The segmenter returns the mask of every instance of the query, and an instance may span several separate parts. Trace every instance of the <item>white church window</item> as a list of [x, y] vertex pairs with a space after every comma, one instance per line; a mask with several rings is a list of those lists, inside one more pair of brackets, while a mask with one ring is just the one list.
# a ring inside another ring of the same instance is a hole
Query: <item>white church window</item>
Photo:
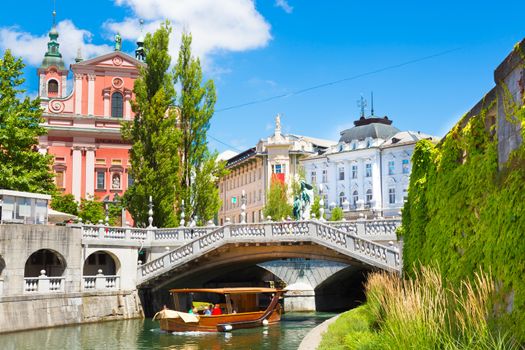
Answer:
[[403, 174], [408, 174], [409, 172], [409, 160], [407, 159], [403, 159], [402, 162], [402, 170]]
[[323, 183], [327, 183], [328, 182], [327, 175], [327, 170], [325, 169], [323, 170], [322, 171], [322, 181]]
[[316, 182], [316, 171], [312, 171], [311, 174], [311, 184], [315, 184]]
[[372, 175], [372, 163], [371, 165], [370, 163], [365, 165], [365, 176], [367, 177], [371, 177]]
[[52, 79], [48, 81], [48, 87], [47, 92], [48, 90], [48, 95], [56, 96], [57, 93], [58, 95], [59, 86], [58, 82], [56, 80]]
[[122, 118], [123, 116], [123, 97], [122, 93], [118, 92], [116, 92], [112, 94], [111, 103], [111, 116], [117, 118]]
[[105, 188], [105, 172], [103, 171], [99, 171], [97, 172], [96, 185], [96, 189], [100, 190], [104, 190]]
[[339, 167], [339, 180], [344, 180], [344, 167]]

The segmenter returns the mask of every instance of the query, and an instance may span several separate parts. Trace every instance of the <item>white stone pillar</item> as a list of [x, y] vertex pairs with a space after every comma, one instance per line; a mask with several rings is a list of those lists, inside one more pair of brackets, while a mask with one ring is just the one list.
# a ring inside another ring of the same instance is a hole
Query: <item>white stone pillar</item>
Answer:
[[61, 89], [61, 93], [60, 97], [66, 97], [67, 91], [67, 74], [65, 74], [62, 76]]
[[81, 191], [82, 169], [82, 152], [80, 147], [74, 146], [72, 149], [72, 193], [74, 196], [76, 201], [80, 202], [81, 196]]
[[46, 75], [43, 73], [39, 75], [39, 97], [43, 97], [47, 98], [47, 88], [46, 79], [45, 81]]
[[131, 119], [131, 103], [130, 103], [132, 95], [131, 91], [126, 90], [125, 92], [124, 99], [124, 119], [128, 120]]
[[90, 115], [94, 115], [94, 111], [95, 101], [94, 103], [95, 97], [95, 83], [96, 75], [94, 74], [88, 74], [88, 110], [87, 114]]
[[104, 110], [103, 115], [105, 117], [109, 117], [110, 115], [110, 91], [111, 90], [107, 89], [103, 91], [103, 106]]
[[86, 151], [86, 172], [85, 176], [86, 180], [86, 197], [90, 196], [94, 196], [95, 178], [95, 147], [89, 147]]
[[75, 109], [74, 107], [75, 114], [82, 114], [82, 81], [83, 75], [79, 73], [76, 73], [75, 76]]

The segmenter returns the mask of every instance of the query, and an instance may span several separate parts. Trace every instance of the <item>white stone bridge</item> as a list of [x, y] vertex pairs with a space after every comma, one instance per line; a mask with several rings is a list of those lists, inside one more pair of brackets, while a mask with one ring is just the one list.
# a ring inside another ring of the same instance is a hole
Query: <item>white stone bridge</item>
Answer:
[[[401, 271], [401, 252], [397, 246], [386, 242], [395, 240], [395, 231], [400, 221], [390, 220], [365, 221], [361, 222], [344, 222], [330, 225], [319, 221], [277, 222], [242, 224], [231, 224], [221, 227], [207, 228], [205, 232], [199, 232], [197, 237], [157, 258], [138, 266], [137, 286], [157, 288], [185, 275], [206, 269], [239, 263], [258, 263], [283, 258], [307, 258], [365, 265], [397, 273]], [[154, 232], [158, 239], [161, 234], [180, 238], [192, 236], [186, 230]]]

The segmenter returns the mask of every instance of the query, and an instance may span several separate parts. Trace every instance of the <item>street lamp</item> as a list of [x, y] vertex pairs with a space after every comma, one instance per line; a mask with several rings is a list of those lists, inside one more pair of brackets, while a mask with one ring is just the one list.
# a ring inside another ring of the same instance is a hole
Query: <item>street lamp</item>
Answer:
[[104, 199], [103, 201], [105, 210], [105, 223], [107, 227], [109, 224], [109, 204], [112, 203], [109, 198], [110, 195], [107, 195]]

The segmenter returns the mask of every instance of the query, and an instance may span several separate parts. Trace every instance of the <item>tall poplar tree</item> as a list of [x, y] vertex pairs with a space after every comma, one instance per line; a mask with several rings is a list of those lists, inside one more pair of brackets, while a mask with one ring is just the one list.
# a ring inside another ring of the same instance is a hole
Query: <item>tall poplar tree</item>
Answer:
[[178, 117], [176, 111], [173, 107], [176, 94], [173, 83], [173, 76], [169, 71], [171, 60], [168, 50], [169, 38], [171, 31], [170, 25], [166, 22], [152, 35], [147, 33], [144, 44], [146, 66], [141, 68], [139, 77], [135, 82], [134, 88], [135, 100], [132, 105], [135, 116], [133, 123], [123, 126], [123, 136], [133, 144], [130, 152], [131, 174], [134, 180], [133, 185], [125, 192], [125, 203], [137, 226], [146, 226], [148, 222], [148, 199], [152, 196], [154, 207], [154, 225], [160, 227], [177, 226], [178, 222], [174, 207], [176, 196], [175, 190], [179, 183], [180, 163], [179, 155], [180, 137], [181, 132], [177, 124]]
[[[217, 179], [225, 173], [224, 162], [217, 162], [217, 154], [208, 152], [207, 137], [207, 132], [210, 126], [210, 120], [213, 114], [216, 100], [216, 93], [212, 79], [202, 83], [203, 77], [199, 59], [192, 56], [191, 51], [192, 36], [183, 32], [182, 40], [177, 63], [175, 67], [174, 84], [180, 88], [180, 92], [176, 101], [181, 132], [181, 140], [180, 157], [182, 166], [181, 175], [177, 189], [177, 199], [184, 199], [186, 218], [197, 217], [201, 224], [211, 219], [218, 211], [221, 204], [216, 184]], [[180, 213], [180, 201], [178, 205]]]
[[6, 50], [4, 56], [0, 60], [0, 188], [23, 191], [42, 193], [53, 193], [56, 189], [53, 179], [53, 175], [50, 169], [52, 157], [47, 155], [43, 155], [37, 151], [38, 137], [46, 134], [46, 129], [39, 124], [43, 122], [40, 100], [27, 97], [19, 98], [26, 91], [19, 87], [26, 81], [22, 77], [23, 62], [12, 55], [10, 50]]

